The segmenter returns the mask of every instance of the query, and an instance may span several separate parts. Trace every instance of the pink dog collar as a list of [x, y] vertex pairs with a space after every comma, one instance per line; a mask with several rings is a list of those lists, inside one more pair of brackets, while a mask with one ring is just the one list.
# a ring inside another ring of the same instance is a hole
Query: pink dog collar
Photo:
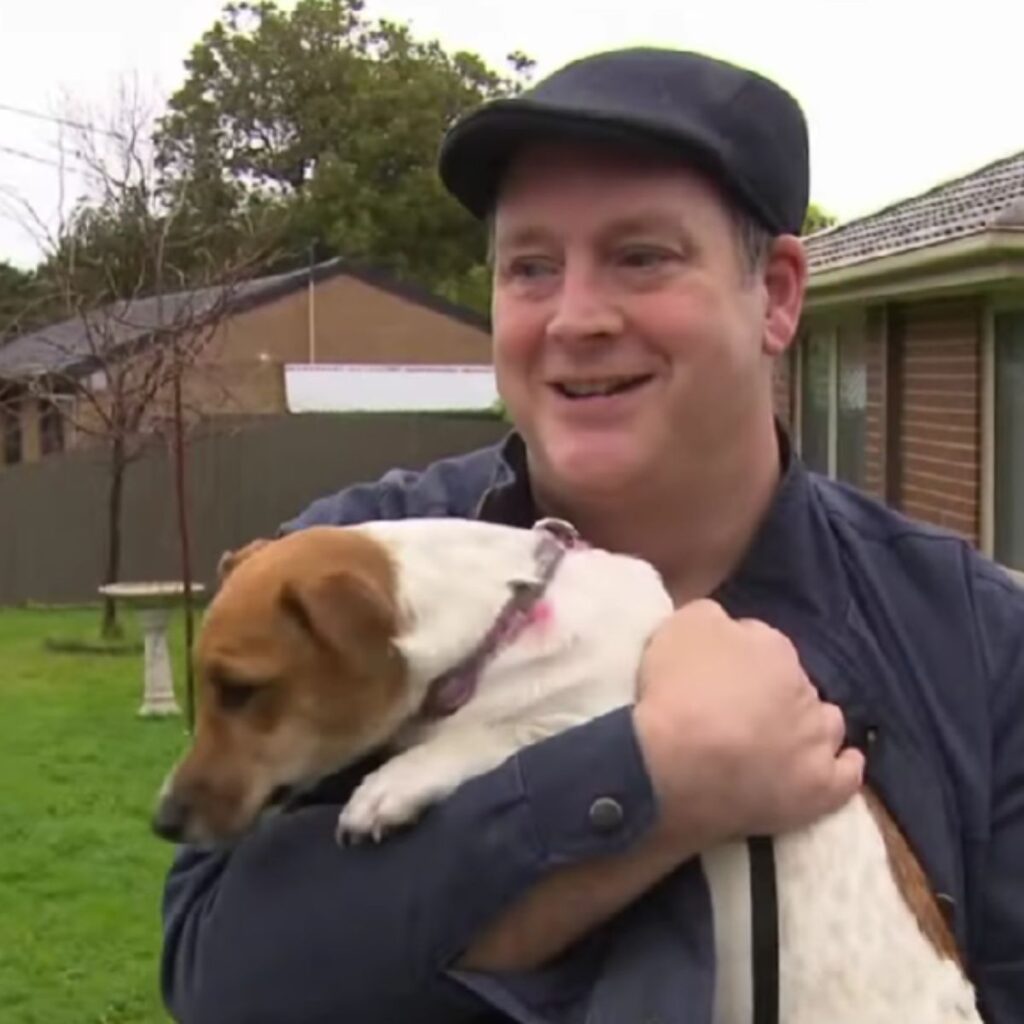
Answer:
[[583, 546], [579, 534], [571, 524], [559, 519], [547, 518], [538, 521], [533, 528], [539, 535], [535, 555], [537, 581], [512, 583], [512, 593], [493, 624], [474, 651], [462, 662], [432, 681], [421, 709], [421, 714], [430, 718], [445, 717], [454, 713], [473, 696], [481, 672], [489, 660], [503, 647], [513, 642], [536, 617], [540, 600], [568, 549]]

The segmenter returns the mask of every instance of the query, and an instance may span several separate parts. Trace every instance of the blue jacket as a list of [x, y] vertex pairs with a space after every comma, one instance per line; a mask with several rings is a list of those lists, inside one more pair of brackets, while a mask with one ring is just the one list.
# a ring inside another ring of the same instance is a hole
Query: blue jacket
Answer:
[[[167, 880], [162, 984], [167, 1004], [182, 1024], [458, 1024], [462, 1022], [707, 1024], [713, 971], [708, 893], [701, 872], [689, 863], [544, 971], [495, 978], [452, 968], [473, 935], [505, 905], [554, 867], [626, 849], [649, 829], [657, 811], [627, 711], [618, 711], [527, 749], [490, 774], [471, 781], [409, 831], [375, 848], [338, 849], [332, 838], [339, 804], [367, 766], [329, 780], [306, 804], [245, 839], [231, 854], [181, 850]], [[809, 473], [791, 456], [771, 509], [739, 570], [715, 595], [733, 615], [760, 617], [790, 635], [816, 685], [871, 736], [867, 773], [914, 846], [951, 921], [990, 1024], [1024, 1021], [1024, 590], [958, 539], [907, 520], [856, 492]], [[534, 516], [521, 442], [513, 435], [504, 445], [437, 463], [423, 472], [398, 471], [315, 503], [283, 530], [380, 518], [472, 516], [529, 526]], [[594, 831], [586, 813], [595, 797], [615, 796], [626, 811], [618, 832]]]

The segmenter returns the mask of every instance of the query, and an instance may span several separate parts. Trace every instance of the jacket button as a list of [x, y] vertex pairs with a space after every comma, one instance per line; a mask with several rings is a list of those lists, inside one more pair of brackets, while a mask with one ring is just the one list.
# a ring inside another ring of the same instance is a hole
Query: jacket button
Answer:
[[622, 806], [616, 799], [609, 797], [598, 797], [590, 806], [588, 815], [591, 826], [598, 832], [607, 834], [615, 831], [622, 825], [625, 814]]

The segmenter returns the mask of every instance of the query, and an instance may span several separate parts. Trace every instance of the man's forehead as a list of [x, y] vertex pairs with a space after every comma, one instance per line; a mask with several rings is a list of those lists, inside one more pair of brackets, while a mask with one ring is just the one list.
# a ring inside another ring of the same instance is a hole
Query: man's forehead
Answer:
[[646, 230], [690, 219], [685, 215], [696, 205], [722, 207], [719, 191], [707, 176], [684, 161], [644, 152], [575, 144], [544, 143], [521, 151], [505, 173], [492, 217], [496, 235], [503, 236], [539, 233], [553, 216], [568, 216], [574, 210], [588, 214], [590, 219], [608, 222], [608, 228]]
[[[587, 232], [605, 241], [632, 235], [688, 235], [686, 217], [677, 209], [651, 206], [643, 209], [622, 208], [610, 211], [594, 211], [586, 224]], [[503, 246], [516, 247], [544, 243], [563, 233], [568, 218], [559, 218], [557, 211], [554, 216], [531, 216], [525, 210], [508, 216], [496, 218], [494, 241]]]
[[671, 156], [652, 148], [619, 146], [578, 141], [539, 141], [523, 147], [510, 162], [503, 176], [498, 196], [499, 205], [506, 195], [515, 193], [524, 186], [549, 177], [577, 174], [621, 180], [684, 177], [706, 177], [705, 173], [676, 154]]

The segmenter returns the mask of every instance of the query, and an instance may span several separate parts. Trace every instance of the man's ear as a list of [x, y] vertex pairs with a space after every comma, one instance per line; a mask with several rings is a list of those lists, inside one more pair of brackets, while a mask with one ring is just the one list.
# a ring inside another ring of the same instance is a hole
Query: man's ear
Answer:
[[280, 600], [285, 611], [320, 644], [346, 657], [357, 657], [367, 649], [388, 645], [398, 632], [398, 613], [387, 587], [370, 573], [359, 568], [347, 567], [328, 570], [313, 579], [289, 581], [282, 589]]
[[791, 235], [782, 235], [774, 239], [763, 271], [767, 298], [763, 336], [763, 348], [766, 355], [776, 357], [786, 351], [795, 337], [799, 324], [808, 274], [806, 254], [801, 239]]
[[218, 580], [222, 583], [238, 565], [247, 558], [272, 542], [267, 539], [256, 539], [237, 550], [224, 552], [218, 562], [217, 569]]

